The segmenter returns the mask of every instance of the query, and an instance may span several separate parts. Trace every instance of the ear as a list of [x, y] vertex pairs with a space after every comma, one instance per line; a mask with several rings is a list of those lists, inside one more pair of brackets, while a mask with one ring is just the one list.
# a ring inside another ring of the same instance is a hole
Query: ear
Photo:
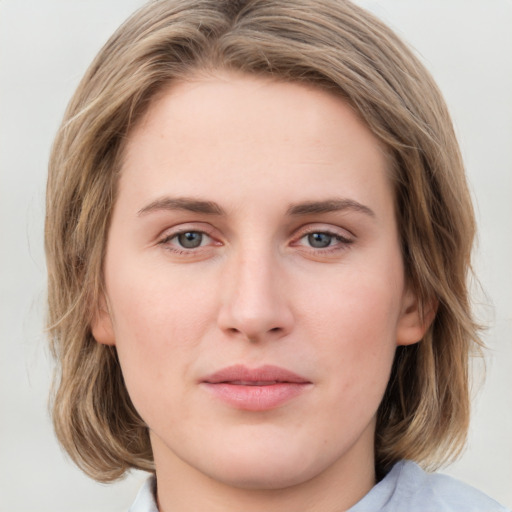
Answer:
[[402, 308], [400, 317], [398, 321], [396, 338], [397, 340], [397, 345], [410, 345], [421, 341], [434, 319], [437, 311], [438, 303], [436, 299], [432, 299], [428, 304], [422, 304], [416, 294], [408, 287], [404, 294], [402, 301]]
[[99, 343], [114, 346], [115, 344], [115, 337], [111, 315], [104, 295], [102, 294], [97, 307], [95, 315], [91, 324], [91, 329], [94, 339]]

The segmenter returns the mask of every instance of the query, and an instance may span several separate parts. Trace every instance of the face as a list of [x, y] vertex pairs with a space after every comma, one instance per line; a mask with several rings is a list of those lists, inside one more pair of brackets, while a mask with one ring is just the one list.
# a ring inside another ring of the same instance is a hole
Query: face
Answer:
[[104, 307], [94, 322], [93, 333], [98, 342], [116, 345], [128, 391], [137, 410], [148, 425], [157, 466], [190, 475], [202, 475], [233, 486], [248, 488], [275, 488], [297, 485], [330, 472], [339, 476], [363, 465], [373, 467], [373, 443], [376, 412], [386, 387], [396, 346], [417, 342], [423, 334], [415, 298], [406, 286], [394, 210], [394, 199], [382, 146], [346, 103], [327, 92], [299, 85], [234, 74], [217, 74], [174, 85], [159, 96], [129, 138], [109, 234], [105, 264], [106, 295]]

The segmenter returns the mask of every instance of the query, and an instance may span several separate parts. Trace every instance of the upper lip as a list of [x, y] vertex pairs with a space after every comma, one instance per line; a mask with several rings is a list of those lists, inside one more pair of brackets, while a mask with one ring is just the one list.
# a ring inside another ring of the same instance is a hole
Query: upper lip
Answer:
[[280, 383], [287, 383], [306, 384], [311, 382], [309, 380], [289, 370], [273, 365], [266, 365], [251, 369], [243, 365], [234, 365], [222, 369], [202, 379], [202, 382], [211, 384], [228, 383], [242, 385], [270, 385]]

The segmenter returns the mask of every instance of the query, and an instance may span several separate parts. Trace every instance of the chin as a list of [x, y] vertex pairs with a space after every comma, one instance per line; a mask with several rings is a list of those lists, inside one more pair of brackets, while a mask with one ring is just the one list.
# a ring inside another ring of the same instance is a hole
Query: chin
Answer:
[[235, 465], [232, 471], [227, 472], [224, 468], [220, 475], [210, 475], [229, 486], [236, 488], [250, 490], [279, 490], [299, 485], [313, 478], [317, 473], [311, 468], [301, 468], [296, 465], [281, 464], [275, 464], [274, 461], [267, 461], [259, 467], [254, 467]]
[[332, 461], [316, 457], [311, 458], [307, 456], [307, 451], [303, 447], [287, 446], [276, 447], [272, 449], [254, 444], [254, 450], [241, 450], [236, 453], [224, 452], [222, 456], [218, 458], [215, 467], [210, 467], [209, 476], [228, 485], [236, 488], [252, 490], [275, 490], [287, 488], [299, 485], [312, 479], [327, 469]]

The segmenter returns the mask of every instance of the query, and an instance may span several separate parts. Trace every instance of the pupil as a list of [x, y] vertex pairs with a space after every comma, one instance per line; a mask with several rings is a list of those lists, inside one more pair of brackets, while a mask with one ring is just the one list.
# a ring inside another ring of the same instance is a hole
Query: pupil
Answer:
[[331, 244], [332, 236], [324, 233], [313, 233], [308, 235], [308, 241], [311, 246], [315, 248], [322, 248], [327, 247]]
[[180, 245], [185, 248], [195, 248], [200, 246], [202, 241], [202, 234], [197, 232], [188, 232], [178, 235], [178, 240]]

